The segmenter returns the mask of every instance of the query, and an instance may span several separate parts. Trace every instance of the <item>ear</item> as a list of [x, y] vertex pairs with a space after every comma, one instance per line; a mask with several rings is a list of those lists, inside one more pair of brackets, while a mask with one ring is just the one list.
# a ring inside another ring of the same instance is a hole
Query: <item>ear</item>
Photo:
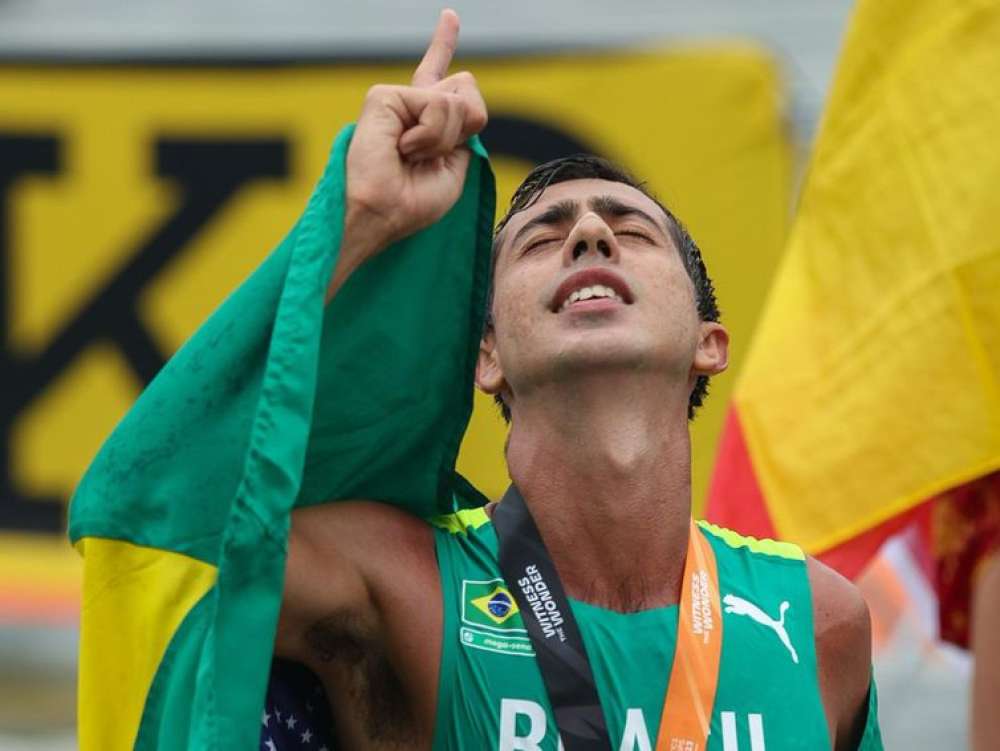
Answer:
[[475, 377], [476, 386], [483, 392], [490, 395], [495, 395], [501, 392], [506, 386], [496, 346], [496, 339], [494, 330], [490, 327], [483, 335], [481, 339], [477, 362]]
[[714, 376], [724, 371], [728, 364], [728, 355], [729, 335], [725, 328], [719, 323], [702, 321], [700, 325], [699, 340], [693, 363], [692, 370], [694, 375]]

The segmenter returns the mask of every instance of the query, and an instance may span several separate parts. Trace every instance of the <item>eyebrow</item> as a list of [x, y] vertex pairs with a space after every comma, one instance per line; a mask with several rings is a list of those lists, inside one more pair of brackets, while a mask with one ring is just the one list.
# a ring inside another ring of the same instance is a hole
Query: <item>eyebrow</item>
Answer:
[[645, 211], [610, 196], [606, 195], [590, 198], [589, 203], [590, 208], [600, 215], [607, 215], [615, 217], [635, 216], [640, 218], [659, 229], [669, 236], [669, 231], [665, 223], [658, 222], [655, 218]]
[[[556, 226], [576, 219], [579, 213], [580, 203], [571, 199], [565, 199], [554, 204], [522, 226], [517, 232], [510, 245], [515, 246], [525, 234], [540, 226]], [[669, 230], [645, 211], [607, 195], [590, 197], [588, 204], [589, 208], [603, 217], [616, 217], [634, 216], [640, 218], [662, 231], [669, 237]]]
[[543, 212], [526, 223], [516, 233], [510, 245], [514, 246], [527, 233], [540, 226], [553, 226], [569, 222], [576, 218], [579, 212], [579, 204], [576, 200], [566, 199], [553, 204]]

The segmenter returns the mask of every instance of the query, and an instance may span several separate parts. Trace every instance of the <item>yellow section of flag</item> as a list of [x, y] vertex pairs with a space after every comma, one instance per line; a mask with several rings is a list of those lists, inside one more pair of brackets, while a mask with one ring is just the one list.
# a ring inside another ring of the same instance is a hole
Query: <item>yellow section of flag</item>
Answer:
[[[80, 751], [133, 749], [149, 690], [169, 643], [191, 609], [215, 584], [217, 571], [215, 567], [184, 555], [110, 539], [85, 538], [76, 545], [86, 560], [81, 621], [78, 709], [78, 738]], [[109, 686], [116, 687], [113, 697], [106, 692]], [[108, 708], [108, 702], [115, 704], [112, 712]]]
[[778, 533], [815, 552], [829, 548], [937, 493], [1000, 467], [1000, 146], [1000, 4], [992, 0], [862, 0], [853, 17], [787, 251], [736, 390], [735, 400], [755, 471]]

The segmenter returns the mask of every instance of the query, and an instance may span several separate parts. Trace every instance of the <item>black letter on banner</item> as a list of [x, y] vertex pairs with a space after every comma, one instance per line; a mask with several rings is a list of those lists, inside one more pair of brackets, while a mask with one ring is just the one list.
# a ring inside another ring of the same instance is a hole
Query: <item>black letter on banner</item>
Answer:
[[[0, 528], [56, 532], [62, 529], [63, 499], [48, 497], [30, 497], [14, 486], [11, 474], [11, 430], [18, 417], [89, 345], [102, 340], [116, 344], [142, 383], [149, 383], [167, 359], [139, 317], [137, 302], [146, 285], [174, 259], [242, 187], [259, 178], [285, 178], [288, 173], [288, 143], [282, 138], [220, 138], [204, 139], [163, 137], [155, 143], [157, 175], [178, 183], [183, 197], [175, 212], [139, 242], [137, 248], [39, 353], [14, 352], [6, 340], [6, 307], [0, 322], [0, 381], [3, 385], [0, 401]], [[15, 177], [29, 171], [55, 172], [57, 159], [54, 139], [0, 137], [0, 213], [8, 206], [6, 189]], [[0, 301], [10, 298], [12, 284], [3, 274], [9, 250], [10, 228], [0, 221]]]

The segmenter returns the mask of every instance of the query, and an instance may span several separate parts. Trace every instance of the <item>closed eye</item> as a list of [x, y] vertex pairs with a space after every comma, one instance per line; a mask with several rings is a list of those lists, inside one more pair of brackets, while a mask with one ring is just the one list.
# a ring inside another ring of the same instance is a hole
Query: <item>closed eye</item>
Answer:
[[562, 238], [554, 237], [544, 237], [531, 242], [523, 249], [522, 254], [527, 254], [547, 244], [555, 242], [560, 242]]
[[646, 233], [635, 230], [620, 230], [615, 232], [616, 236], [636, 237], [649, 243], [655, 242]]

